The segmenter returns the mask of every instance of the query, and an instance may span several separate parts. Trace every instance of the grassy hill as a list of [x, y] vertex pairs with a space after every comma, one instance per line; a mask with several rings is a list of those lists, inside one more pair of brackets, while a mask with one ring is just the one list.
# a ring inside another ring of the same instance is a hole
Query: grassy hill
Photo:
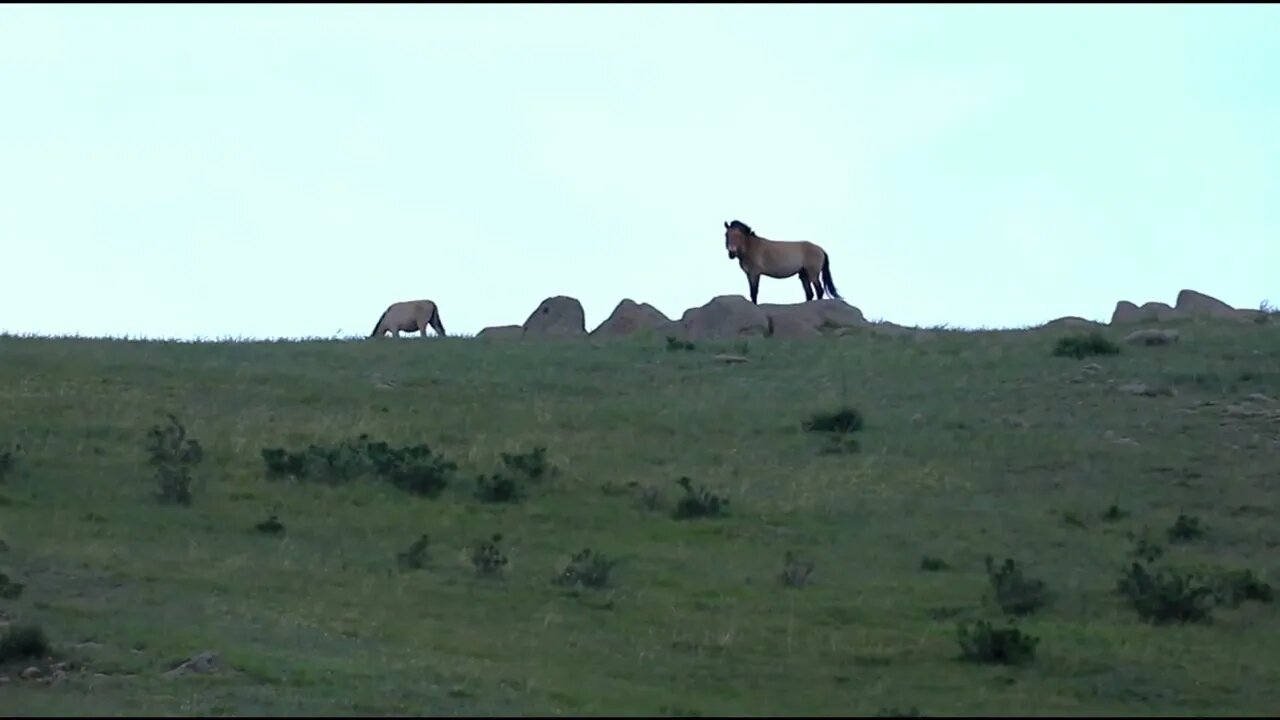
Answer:
[[[797, 342], [762, 339], [669, 348], [662, 338], [534, 343], [460, 339], [198, 344], [0, 337], [0, 572], [5, 573], [0, 703], [7, 714], [878, 714], [1269, 714], [1280, 708], [1280, 616], [1260, 583], [1280, 579], [1280, 323], [1178, 324], [1180, 343], [1153, 347], [1123, 344], [1124, 329], [1103, 329], [1121, 352], [1080, 358], [1052, 354], [1065, 330], [875, 333]], [[171, 412], [202, 449], [198, 461], [149, 462], [149, 430], [166, 426]], [[848, 405], [862, 414], [862, 427], [847, 433], [805, 430], [805, 422]], [[218, 654], [214, 672], [166, 675], [178, 663], [207, 650]], [[577, 562], [581, 583], [552, 582], [584, 548], [617, 564]], [[53, 656], [24, 657], [18, 639], [37, 624]], [[171, 473], [177, 498], [189, 471], [190, 504], [159, 499], [159, 472]], [[1019, 664], [987, 663], [1033, 643], [1004, 632], [1016, 610], [1015, 628], [1038, 641]], [[678, 479], [729, 503], [707, 517], [713, 498], [686, 499]], [[978, 628], [971, 659], [962, 659], [958, 627]], [[1130, 597], [1116, 589], [1135, 561], [1151, 575], [1129, 576]], [[992, 581], [1006, 559], [1023, 575]], [[54, 682], [20, 679], [29, 666]], [[497, 533], [496, 552], [474, 552]], [[550, 470], [535, 476], [539, 447]]]

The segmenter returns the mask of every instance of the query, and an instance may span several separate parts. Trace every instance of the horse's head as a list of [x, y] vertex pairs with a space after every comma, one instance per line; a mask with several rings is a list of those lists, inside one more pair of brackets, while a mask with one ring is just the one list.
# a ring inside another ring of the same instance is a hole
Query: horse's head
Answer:
[[738, 220], [723, 223], [726, 229], [725, 242], [729, 259], [734, 259], [745, 252], [748, 239], [754, 234], [750, 227]]

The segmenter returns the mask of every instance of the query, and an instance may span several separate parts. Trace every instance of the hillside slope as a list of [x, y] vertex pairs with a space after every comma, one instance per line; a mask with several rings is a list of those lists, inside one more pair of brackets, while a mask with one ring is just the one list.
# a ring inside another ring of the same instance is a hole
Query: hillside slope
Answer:
[[[0, 486], [0, 571], [23, 588], [0, 600], [1, 623], [41, 625], [55, 658], [15, 658], [0, 664], [0, 705], [10, 714], [863, 714], [915, 708], [926, 714], [1268, 714], [1280, 706], [1280, 616], [1274, 603], [1216, 601], [1209, 622], [1149, 624], [1115, 590], [1142, 537], [1163, 552], [1146, 567], [1204, 571], [1212, 588], [1223, 570], [1251, 570], [1264, 580], [1280, 580], [1280, 323], [1178, 323], [1182, 341], [1165, 347], [1124, 345], [1122, 330], [1104, 329], [1121, 353], [1077, 359], [1050, 354], [1064, 330], [874, 333], [796, 342], [760, 339], [669, 349], [663, 339], [506, 343], [464, 339], [290, 343], [192, 344], [0, 337], [0, 452], [17, 445]], [[269, 478], [262, 450], [330, 446], [363, 434], [394, 447], [424, 443], [459, 467], [441, 494], [421, 497], [372, 475], [331, 482]], [[1046, 583], [1045, 601], [1016, 624], [1040, 642], [1021, 666], [961, 661], [956, 626], [983, 618], [1005, 628], [983, 561], [988, 555]], [[172, 412], [202, 448], [188, 505], [161, 502], [147, 452], [148, 429], [165, 424]], [[617, 561], [604, 587], [573, 588], [551, 581], [575, 552], [588, 548]], [[675, 518], [681, 477], [730, 502], [720, 517]], [[805, 420], [848, 403], [866, 418], [862, 429], [835, 440], [801, 427]], [[503, 458], [541, 448], [557, 471], [535, 482], [504, 466]], [[507, 562], [490, 577], [478, 573], [469, 550], [494, 535]], [[476, 496], [478, 474], [501, 496], [494, 473], [513, 478], [525, 495], [513, 502], [486, 502]], [[166, 671], [204, 650], [218, 654], [216, 670], [171, 678]], [[811, 582], [791, 588], [779, 580], [788, 552], [813, 565]], [[430, 541], [420, 568], [398, 558], [424, 533]], [[21, 679], [28, 665], [56, 682]], [[254, 529], [274, 514], [283, 532]]]

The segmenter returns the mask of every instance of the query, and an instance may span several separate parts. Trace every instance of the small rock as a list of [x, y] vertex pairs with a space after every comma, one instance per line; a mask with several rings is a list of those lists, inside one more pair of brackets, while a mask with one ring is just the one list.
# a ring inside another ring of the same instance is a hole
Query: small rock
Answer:
[[51, 666], [51, 669], [56, 672], [64, 672], [72, 669], [71, 663], [66, 661], [55, 664]]
[[713, 357], [718, 360], [731, 364], [738, 363], [743, 363], [748, 362], [748, 358], [736, 355], [726, 354], [719, 354]]
[[915, 424], [922, 424], [925, 420], [925, 416], [921, 413], [917, 413], [911, 417], [911, 422]]
[[188, 674], [203, 674], [216, 671], [220, 664], [217, 653], [207, 651], [199, 654], [163, 674], [167, 677], [176, 677]]
[[38, 679], [42, 674], [39, 668], [32, 666], [22, 671], [21, 678], [25, 680], [31, 680]]
[[10, 678], [6, 676], [0, 676], [0, 686], [1, 686], [5, 685], [11, 682]]
[[1172, 396], [1176, 395], [1175, 389], [1170, 386], [1156, 387], [1151, 387], [1141, 382], [1130, 382], [1118, 386], [1117, 390], [1130, 394], [1148, 397], [1154, 397], [1162, 395]]
[[1125, 336], [1124, 341], [1133, 344], [1138, 344], [1150, 346], [1166, 345], [1174, 343], [1179, 340], [1179, 333], [1175, 330], [1151, 329], [1140, 329], [1132, 332]]
[[1250, 401], [1262, 403], [1270, 403], [1275, 402], [1273, 399], [1261, 393], [1254, 393], [1247, 396], [1245, 399]]
[[1088, 363], [1081, 368], [1081, 373], [1093, 373], [1102, 372], [1103, 370], [1102, 366], [1096, 363]]
[[1104, 438], [1116, 444], [1117, 444], [1135, 447], [1140, 446], [1138, 442], [1126, 437], [1120, 435], [1111, 430], [1104, 431]]
[[1148, 395], [1150, 392], [1149, 388], [1143, 383], [1139, 382], [1133, 382], [1121, 385], [1117, 387], [1119, 391], [1135, 395]]
[[1227, 406], [1224, 410], [1225, 415], [1235, 417], [1255, 417], [1269, 414], [1264, 410], [1260, 410], [1232, 404]]

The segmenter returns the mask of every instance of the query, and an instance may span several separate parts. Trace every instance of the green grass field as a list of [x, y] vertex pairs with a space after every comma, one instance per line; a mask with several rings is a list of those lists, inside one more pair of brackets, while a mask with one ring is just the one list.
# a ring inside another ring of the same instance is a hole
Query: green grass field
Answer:
[[[1273, 583], [1280, 575], [1280, 322], [1180, 324], [1181, 342], [1156, 348], [1119, 343], [1126, 329], [1105, 328], [1122, 352], [1078, 359], [1051, 354], [1064, 330], [852, 334], [820, 340], [713, 342], [674, 352], [660, 336], [616, 341], [506, 342], [468, 339], [202, 344], [0, 337], [0, 450], [10, 453], [0, 485], [0, 571], [23, 588], [0, 600], [0, 623], [43, 627], [53, 658], [11, 657], [0, 664], [0, 711], [7, 715], [376, 714], [864, 715], [913, 709], [924, 715], [1271, 715], [1280, 710], [1280, 620], [1275, 603], [1213, 601], [1207, 622], [1146, 623], [1115, 589], [1141, 537], [1163, 552], [1147, 568], [1200, 573], [1206, 584], [1225, 570], [1248, 570]], [[458, 467], [438, 496], [417, 496], [372, 475], [334, 484], [268, 477], [262, 449], [331, 445], [362, 434], [394, 446], [426, 444]], [[1015, 622], [1039, 642], [1028, 661], [1013, 665], [962, 660], [957, 626], [981, 619], [1007, 627], [983, 562], [1008, 558], [1048, 589], [1042, 606]], [[164, 425], [172, 412], [203, 449], [187, 505], [162, 502], [147, 453], [148, 429]], [[477, 499], [476, 476], [505, 472], [502, 457], [541, 448], [559, 472], [538, 482], [520, 481], [525, 496], [514, 503]], [[574, 553], [588, 548], [616, 561], [605, 586], [574, 588], [551, 582]], [[681, 476], [730, 502], [723, 516], [676, 519]], [[845, 405], [861, 411], [863, 428], [837, 439], [803, 428], [806, 419]], [[469, 550], [496, 533], [507, 564], [490, 577], [478, 573]], [[217, 671], [171, 678], [165, 672], [203, 650], [219, 654]], [[788, 553], [814, 565], [809, 584], [793, 588], [780, 581]], [[1181, 514], [1196, 520], [1204, 533], [1175, 543], [1166, 533]], [[424, 533], [430, 540], [422, 568], [397, 559]], [[20, 677], [29, 665], [48, 678], [56, 661], [71, 663], [54, 683]], [[254, 528], [273, 514], [286, 529], [273, 535]], [[1132, 381], [1148, 385], [1147, 395], [1119, 390]], [[745, 356], [744, 364], [716, 360], [723, 351]]]

